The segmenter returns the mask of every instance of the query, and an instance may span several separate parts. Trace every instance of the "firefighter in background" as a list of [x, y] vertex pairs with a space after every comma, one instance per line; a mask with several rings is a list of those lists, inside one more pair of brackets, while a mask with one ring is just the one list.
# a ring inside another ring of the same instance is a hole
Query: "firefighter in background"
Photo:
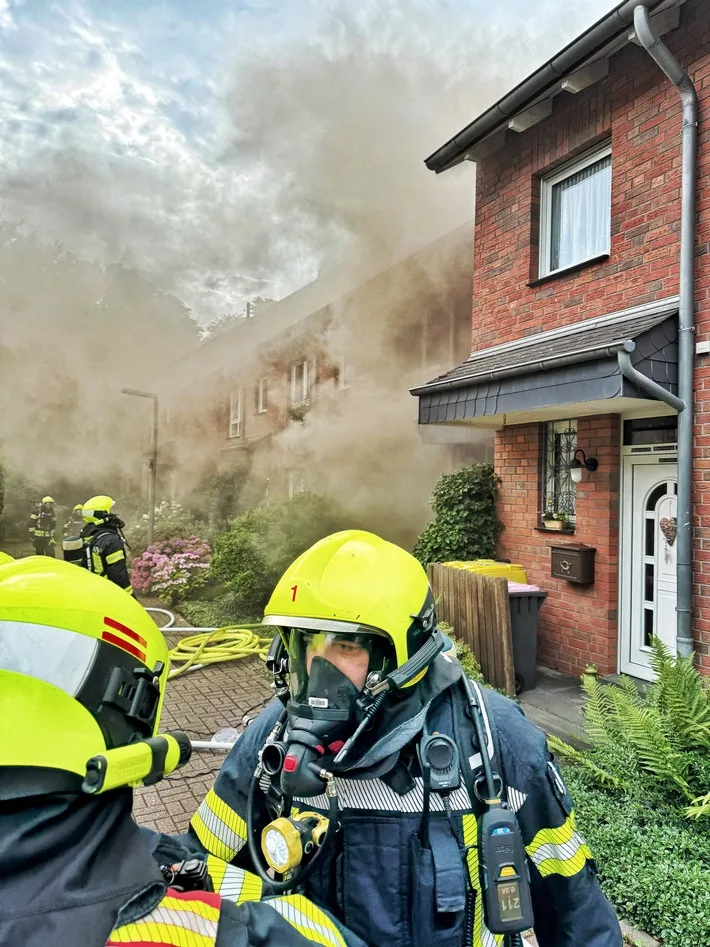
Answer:
[[69, 518], [63, 526], [64, 537], [74, 536], [78, 536], [85, 525], [83, 517], [83, 504], [77, 503], [73, 508]]
[[32, 511], [29, 521], [28, 528], [36, 554], [55, 557], [55, 536], [56, 518], [53, 497], [45, 496]]
[[63, 529], [64, 535], [62, 547], [64, 560], [80, 566], [87, 566], [84, 550], [84, 542], [81, 536], [85, 523], [83, 516], [83, 504], [79, 503], [75, 505], [69, 518], [66, 522]]
[[91, 498], [83, 504], [82, 515], [85, 525], [81, 533], [81, 539], [83, 543], [83, 563], [91, 572], [105, 577], [132, 595], [133, 592], [127, 566], [126, 555], [127, 544], [122, 531], [125, 523], [112, 511], [116, 501], [105, 495], [99, 495]]
[[[118, 589], [64, 563], [32, 558], [0, 566], [0, 793], [0, 944], [11, 947], [110, 947], [131, 944], [147, 947], [315, 947], [365, 947], [362, 943], [301, 895], [261, 902], [262, 885], [257, 877], [212, 858], [200, 864], [158, 866], [151, 857], [149, 846], [132, 817], [132, 785], [155, 782], [189, 760], [190, 745], [185, 733], [157, 734], [170, 661], [165, 638], [147, 613]], [[205, 878], [205, 866], [211, 873], [208, 887], [194, 883]]]

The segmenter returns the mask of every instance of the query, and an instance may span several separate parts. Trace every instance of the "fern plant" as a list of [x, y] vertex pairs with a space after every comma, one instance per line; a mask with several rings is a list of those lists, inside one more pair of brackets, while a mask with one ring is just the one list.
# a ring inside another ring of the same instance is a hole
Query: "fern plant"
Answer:
[[558, 754], [585, 768], [598, 784], [661, 804], [681, 805], [688, 816], [710, 815], [710, 793], [703, 795], [710, 784], [710, 688], [694, 667], [692, 657], [677, 657], [658, 639], [653, 639], [651, 661], [657, 680], [642, 693], [632, 679], [623, 677], [618, 684], [605, 684], [593, 679], [582, 679], [587, 699], [584, 713], [586, 735], [591, 745], [589, 749], [577, 750], [553, 738], [549, 743]]

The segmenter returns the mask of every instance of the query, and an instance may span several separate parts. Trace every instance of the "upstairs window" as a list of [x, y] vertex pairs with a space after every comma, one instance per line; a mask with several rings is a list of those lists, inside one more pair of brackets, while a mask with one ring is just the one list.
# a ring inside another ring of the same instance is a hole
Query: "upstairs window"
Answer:
[[540, 278], [592, 259], [609, 252], [611, 219], [611, 147], [594, 150], [541, 180], [540, 200]]
[[565, 518], [570, 525], [574, 525], [576, 509], [576, 488], [571, 476], [570, 466], [577, 448], [577, 422], [573, 419], [543, 424], [541, 519]]
[[306, 359], [292, 365], [291, 374], [291, 405], [298, 405], [307, 404], [310, 400], [312, 377], [312, 364]]
[[267, 377], [262, 377], [259, 381], [257, 387], [257, 413], [261, 414], [267, 412], [268, 408], [268, 381]]
[[290, 470], [288, 473], [288, 495], [290, 499], [297, 495], [306, 491], [306, 480], [305, 473], [301, 470]]
[[337, 363], [334, 368], [333, 376], [336, 389], [340, 391], [344, 390], [349, 387], [349, 374], [347, 370], [348, 366], [347, 365], [345, 356], [341, 355], [338, 359]]
[[242, 436], [242, 388], [232, 389], [230, 396], [229, 434], [229, 438], [237, 438]]

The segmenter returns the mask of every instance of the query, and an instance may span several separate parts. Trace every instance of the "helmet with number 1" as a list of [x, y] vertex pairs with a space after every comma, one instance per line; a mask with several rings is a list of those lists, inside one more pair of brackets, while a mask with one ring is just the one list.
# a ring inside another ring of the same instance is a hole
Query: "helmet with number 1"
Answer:
[[0, 565], [0, 798], [78, 788], [85, 774], [87, 761], [93, 756], [153, 735], [158, 725], [167, 675], [168, 651], [164, 637], [145, 610], [117, 586], [67, 562], [45, 557], [31, 557]]
[[[309, 686], [309, 676], [316, 673], [313, 656], [321, 656], [341, 667], [359, 690], [374, 672], [381, 679], [405, 666], [416, 656], [411, 675], [404, 670], [398, 682], [398, 687], [408, 687], [420, 680], [440, 649], [433, 646], [432, 639], [437, 631], [434, 598], [423, 566], [405, 550], [369, 532], [350, 530], [328, 536], [303, 553], [288, 569], [277, 585], [265, 609], [264, 623], [280, 628], [289, 653], [292, 699], [298, 702], [315, 693], [314, 682]], [[359, 670], [351, 670], [357, 660], [361, 661]]]
[[107, 519], [112, 512], [115, 502], [111, 497], [104, 495], [99, 495], [91, 498], [84, 503], [82, 509], [82, 515], [84, 520], [88, 523], [98, 524]]

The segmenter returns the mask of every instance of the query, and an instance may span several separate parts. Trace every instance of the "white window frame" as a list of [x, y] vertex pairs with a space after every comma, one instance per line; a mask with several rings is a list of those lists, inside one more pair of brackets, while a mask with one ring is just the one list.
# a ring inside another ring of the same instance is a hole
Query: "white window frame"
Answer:
[[[540, 197], [539, 268], [538, 276], [542, 278], [575, 266], [585, 263], [587, 259], [594, 259], [599, 253], [590, 258], [581, 259], [554, 270], [550, 269], [552, 228], [552, 197], [554, 186], [585, 169], [611, 156], [612, 152], [611, 144], [602, 147], [594, 149], [571, 162], [541, 180]], [[610, 243], [605, 249], [598, 252], [603, 253], [610, 253]], [[611, 202], [609, 208], [609, 217], [611, 225]]]
[[347, 363], [345, 355], [340, 355], [337, 360], [337, 367], [338, 371], [336, 385], [336, 389], [339, 391], [343, 391], [350, 387], [346, 374]]
[[[311, 359], [302, 359], [292, 365], [291, 370], [291, 405], [296, 406], [309, 403], [310, 399], [310, 376], [312, 365]], [[299, 368], [303, 369], [300, 390], [298, 392], [298, 372]]]
[[306, 492], [306, 483], [305, 472], [302, 470], [294, 469], [288, 471], [288, 497], [291, 499], [298, 494]]
[[257, 395], [257, 414], [263, 414], [268, 412], [268, 376], [263, 376], [258, 380]]
[[243, 389], [239, 387], [231, 390], [230, 396], [229, 438], [238, 438], [242, 436], [243, 402]]

